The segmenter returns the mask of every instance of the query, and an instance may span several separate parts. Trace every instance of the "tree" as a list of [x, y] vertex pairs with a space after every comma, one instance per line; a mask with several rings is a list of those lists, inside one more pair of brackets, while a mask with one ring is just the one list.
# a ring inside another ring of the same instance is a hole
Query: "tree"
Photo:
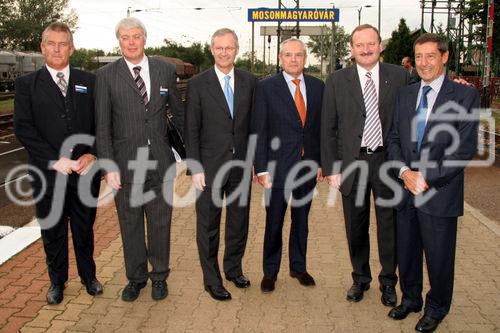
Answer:
[[[235, 61], [235, 67], [249, 71], [251, 70], [251, 52], [245, 52], [244, 54]], [[263, 61], [256, 58], [254, 58], [254, 73], [256, 73], [259, 75], [263, 75], [265, 72], [265, 68]]]
[[[324, 25], [324, 32], [323, 36], [311, 36], [309, 42], [308, 40], [307, 45], [310, 49], [312, 54], [313, 54], [318, 58], [330, 59], [331, 39], [331, 27]], [[335, 32], [335, 36], [336, 58], [342, 59], [346, 57], [349, 53], [349, 34], [346, 33], [343, 26], [336, 26]], [[323, 41], [323, 45], [321, 45]]]
[[214, 63], [213, 58], [210, 52], [210, 48], [207, 43], [203, 45], [200, 43], [196, 42], [187, 47], [177, 43], [177, 42], [165, 39], [164, 41], [165, 45], [158, 47], [150, 47], [145, 50], [147, 54], [154, 55], [160, 55], [168, 57], [178, 58], [186, 62], [190, 63], [194, 65], [200, 70], [210, 67]]
[[70, 64], [75, 67], [83, 69], [89, 71], [95, 71], [99, 66], [96, 57], [99, 56], [104, 56], [104, 51], [97, 49], [91, 49], [79, 48], [81, 49], [76, 49], [70, 59]]
[[414, 53], [413, 48], [414, 38], [411, 36], [409, 27], [406, 24], [405, 19], [401, 18], [397, 30], [393, 31], [391, 35], [391, 38], [384, 51], [384, 62], [400, 65], [402, 58], [406, 56], [410, 56]]
[[66, 23], [73, 29], [76, 27], [78, 17], [75, 11], [68, 8], [68, 4], [69, 0], [1, 0], [0, 5], [0, 47], [24, 51], [39, 51], [39, 47], [41, 39], [41, 35], [46, 26], [52, 22], [57, 21], [62, 21]]

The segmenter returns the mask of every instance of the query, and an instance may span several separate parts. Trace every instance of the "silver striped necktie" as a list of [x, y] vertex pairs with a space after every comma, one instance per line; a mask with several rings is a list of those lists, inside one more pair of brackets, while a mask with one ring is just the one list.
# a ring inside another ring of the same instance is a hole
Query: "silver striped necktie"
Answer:
[[63, 96], [66, 97], [68, 85], [67, 82], [64, 77], [64, 73], [60, 72], [59, 71], [56, 75], [59, 79], [57, 83], [57, 85], [59, 88]]
[[146, 107], [149, 101], [147, 94], [146, 86], [144, 81], [140, 75], [141, 67], [142, 66], [137, 66], [133, 68], [133, 70], [135, 74], [135, 82], [142, 97], [144, 102], [144, 104]]
[[371, 77], [372, 73], [367, 71], [366, 76], [367, 80], [363, 91], [363, 95], [366, 112], [366, 117], [363, 134], [363, 140], [367, 147], [373, 151], [377, 149], [378, 147], [383, 145], [381, 124], [378, 111], [378, 100], [375, 85]]

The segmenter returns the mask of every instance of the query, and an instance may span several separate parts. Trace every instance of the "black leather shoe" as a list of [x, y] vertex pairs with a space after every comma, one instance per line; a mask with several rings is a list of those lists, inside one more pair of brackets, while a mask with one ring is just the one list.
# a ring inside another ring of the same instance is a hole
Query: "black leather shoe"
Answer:
[[64, 284], [51, 284], [51, 285], [48, 290], [47, 295], [47, 303], [52, 305], [61, 303], [63, 299], [63, 291], [65, 287]]
[[86, 288], [88, 294], [94, 296], [99, 295], [103, 293], [103, 287], [101, 283], [95, 278], [94, 278], [87, 282], [83, 280], [81, 280], [81, 282]]
[[354, 282], [350, 289], [349, 289], [347, 293], [347, 297], [346, 297], [348, 301], [357, 302], [361, 301], [362, 300], [364, 291], [368, 290], [370, 286], [369, 283], [360, 283]]
[[269, 293], [275, 290], [275, 283], [276, 279], [274, 278], [264, 276], [261, 282], [261, 291], [265, 293]]
[[140, 290], [145, 287], [147, 283], [145, 282], [138, 283], [136, 282], [129, 281], [127, 285], [125, 287], [122, 292], [122, 300], [127, 302], [131, 302], [137, 299], [140, 293]]
[[231, 300], [231, 294], [222, 286], [205, 286], [205, 290], [209, 293], [211, 297], [217, 300], [222, 301]]
[[237, 288], [247, 288], [251, 286], [250, 281], [243, 275], [241, 275], [236, 277], [230, 278], [228, 276], [227, 280], [233, 282]]
[[418, 309], [410, 308], [402, 304], [400, 304], [389, 311], [388, 316], [395, 320], [400, 320], [405, 319], [408, 315], [409, 313], [414, 312], [418, 312], [422, 310], [419, 307]]
[[156, 281], [152, 281], [152, 289], [151, 296], [153, 300], [161, 300], [167, 297], [168, 293], [168, 290], [166, 281], [160, 280]]
[[440, 322], [440, 320], [435, 319], [427, 315], [424, 315], [418, 322], [415, 327], [415, 331], [427, 333], [434, 332], [437, 328]]
[[392, 307], [396, 306], [397, 302], [397, 296], [396, 291], [394, 286], [382, 285], [380, 285], [380, 290], [382, 293], [381, 297], [381, 301], [383, 305]]
[[304, 286], [315, 286], [315, 282], [313, 277], [306, 271], [299, 273], [292, 271], [290, 271], [290, 276], [293, 278], [297, 278], [300, 284]]

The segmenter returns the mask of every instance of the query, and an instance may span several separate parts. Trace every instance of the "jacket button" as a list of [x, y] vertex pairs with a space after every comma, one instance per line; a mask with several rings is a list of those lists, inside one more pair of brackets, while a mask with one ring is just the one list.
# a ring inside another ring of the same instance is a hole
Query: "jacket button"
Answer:
[[61, 114], [60, 117], [61, 119], [65, 119], [66, 117], [66, 115], [65, 114]]
[[146, 124], [148, 124], [148, 120], [146, 118], [145, 123]]

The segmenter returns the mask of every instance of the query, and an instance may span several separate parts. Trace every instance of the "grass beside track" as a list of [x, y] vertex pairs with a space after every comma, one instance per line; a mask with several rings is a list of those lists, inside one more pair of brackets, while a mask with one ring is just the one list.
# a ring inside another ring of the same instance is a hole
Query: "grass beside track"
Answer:
[[7, 99], [9, 100], [0, 101], [0, 114], [5, 114], [12, 113], [14, 108], [14, 104], [13, 106], [14, 100], [12, 99]]

